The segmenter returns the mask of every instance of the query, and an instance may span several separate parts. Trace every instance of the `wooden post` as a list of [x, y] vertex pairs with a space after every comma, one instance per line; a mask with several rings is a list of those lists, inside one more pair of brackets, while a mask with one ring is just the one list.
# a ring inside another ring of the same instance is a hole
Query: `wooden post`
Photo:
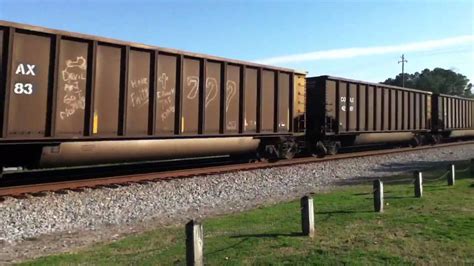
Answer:
[[455, 182], [455, 166], [456, 165], [452, 164], [450, 166], [450, 174], [448, 176], [448, 181], [447, 179], [448, 185], [449, 186], [454, 186]]
[[308, 236], [313, 239], [315, 230], [314, 229], [314, 211], [313, 198], [310, 196], [305, 196], [301, 198], [301, 209], [302, 229], [303, 235]]
[[383, 182], [380, 180], [375, 180], [373, 181], [373, 185], [374, 205], [374, 211], [377, 212], [383, 212], [384, 199], [383, 198]]
[[422, 172], [418, 171], [417, 170], [414, 174], [415, 180], [414, 188], [415, 192], [415, 197], [420, 198], [422, 197], [423, 191], [423, 185], [422, 176]]
[[186, 260], [188, 266], [200, 266], [204, 265], [203, 262], [203, 229], [201, 221], [192, 220], [186, 224]]

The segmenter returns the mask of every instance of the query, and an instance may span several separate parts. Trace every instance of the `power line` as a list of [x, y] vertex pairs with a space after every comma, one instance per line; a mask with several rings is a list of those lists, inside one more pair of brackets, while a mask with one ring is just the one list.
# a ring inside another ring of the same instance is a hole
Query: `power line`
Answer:
[[404, 87], [404, 79], [405, 81], [404, 72], [404, 64], [408, 62], [407, 59], [406, 61], [403, 53], [401, 57], [402, 60], [397, 62], [400, 63], [398, 64], [402, 63], [402, 87]]

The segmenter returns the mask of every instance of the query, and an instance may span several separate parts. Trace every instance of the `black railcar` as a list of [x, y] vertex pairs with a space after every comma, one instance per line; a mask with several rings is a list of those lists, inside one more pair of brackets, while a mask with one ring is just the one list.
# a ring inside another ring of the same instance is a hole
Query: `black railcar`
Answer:
[[474, 99], [442, 94], [434, 94], [432, 98], [433, 114], [433, 121], [432, 134], [437, 143], [444, 138], [465, 138], [474, 137]]
[[417, 145], [426, 140], [431, 130], [431, 92], [410, 89], [330, 76], [320, 76], [307, 78], [307, 141], [311, 147], [319, 153], [336, 153], [339, 147], [380, 143], [388, 143], [405, 142]]

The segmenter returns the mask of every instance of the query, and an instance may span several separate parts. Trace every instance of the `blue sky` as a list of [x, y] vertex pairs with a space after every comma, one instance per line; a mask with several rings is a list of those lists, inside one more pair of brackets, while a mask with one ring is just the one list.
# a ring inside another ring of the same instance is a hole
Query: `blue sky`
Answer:
[[[296, 60], [292, 57], [278, 61], [276, 65], [308, 71], [311, 76], [327, 74], [376, 82], [382, 81], [401, 72], [401, 66], [397, 64], [400, 54], [404, 52], [408, 62], [405, 67], [406, 72], [412, 73], [427, 68], [441, 67], [452, 69], [466, 75], [474, 83], [474, 1], [268, 1], [104, 1], [42, 1], [0, 0], [0, 19], [114, 38], [124, 40], [244, 60], [271, 62], [277, 57], [317, 52], [326, 53], [331, 50], [357, 48], [369, 49], [367, 53], [357, 56], [314, 58], [310, 60]], [[425, 45], [427, 41], [450, 40], [463, 35], [464, 39], [448, 45], [402, 51], [414, 44]], [[369, 51], [374, 47], [385, 47], [398, 46], [398, 50], [373, 54]]]

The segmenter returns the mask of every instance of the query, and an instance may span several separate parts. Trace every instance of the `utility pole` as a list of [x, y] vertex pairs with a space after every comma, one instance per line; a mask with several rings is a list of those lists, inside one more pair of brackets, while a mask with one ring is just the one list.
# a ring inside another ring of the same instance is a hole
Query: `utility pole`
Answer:
[[398, 64], [402, 63], [402, 87], [404, 87], [404, 63], [406, 63], [409, 61], [405, 60], [404, 54], [402, 54], [401, 58], [402, 60], [397, 62], [400, 63]]

